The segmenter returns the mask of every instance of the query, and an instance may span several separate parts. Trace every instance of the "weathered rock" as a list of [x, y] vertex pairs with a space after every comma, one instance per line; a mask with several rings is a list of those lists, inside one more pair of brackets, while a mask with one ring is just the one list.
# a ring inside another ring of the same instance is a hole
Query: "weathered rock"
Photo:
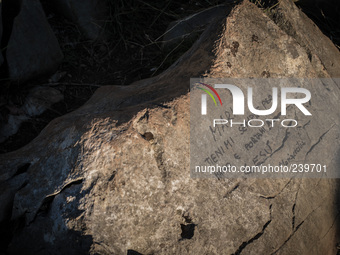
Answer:
[[27, 0], [22, 0], [19, 14], [15, 17], [11, 34], [6, 50], [6, 58], [8, 66], [9, 74], [10, 79], [22, 82], [39, 75], [54, 73], [63, 59], [63, 55], [61, 51], [57, 40], [46, 19], [44, 12], [40, 3], [38, 0], [29, 1]]
[[59, 0], [49, 3], [52, 4], [57, 12], [76, 24], [77, 24], [84, 34], [90, 39], [94, 40], [98, 38], [102, 34], [103, 30], [103, 26], [105, 25], [105, 21], [107, 6], [105, 5], [105, 1], [93, 0]]
[[319, 77], [329, 77], [324, 72], [325, 69], [332, 73], [332, 77], [340, 77], [340, 60], [338, 57], [339, 51], [329, 38], [325, 36], [322, 36], [322, 34], [314, 23], [290, 1], [281, 1], [280, 7], [275, 14], [274, 19], [278, 26], [289, 35], [293, 37], [305, 50], [308, 55], [310, 61], [314, 67], [318, 72]]
[[[217, 77], [290, 77], [318, 77], [321, 67], [310, 62], [308, 54], [295, 37], [287, 34], [254, 5], [246, 1], [234, 8], [227, 18], [209, 27], [191, 49], [165, 72], [156, 77], [138, 82], [128, 86], [108, 86], [100, 88], [84, 106], [74, 112], [52, 121], [32, 143], [17, 151], [0, 156], [0, 179], [2, 190], [1, 213], [3, 225], [11, 219], [13, 235], [8, 248], [8, 254], [87, 254], [130, 254], [134, 251], [147, 254], [335, 254], [337, 240], [338, 192], [338, 181], [330, 179], [191, 179], [189, 169], [189, 78], [198, 76]], [[318, 151], [325, 152], [328, 147], [340, 149], [335, 127], [328, 135], [318, 136], [328, 129], [314, 122], [308, 126], [312, 142], [310, 158], [317, 154], [312, 149], [317, 145]], [[330, 106], [334, 108], [340, 94], [337, 85], [333, 84], [328, 88], [332, 93], [325, 94]], [[331, 166], [337, 165], [336, 151], [327, 152]], [[326, 67], [322, 72], [323, 76], [334, 77], [338, 71]], [[310, 42], [315, 46], [314, 55], [319, 56], [319, 50], [321, 40]], [[322, 54], [336, 54], [328, 58], [340, 59], [339, 53], [325, 50]], [[322, 39], [323, 34], [315, 27], [314, 33]], [[339, 126], [339, 117], [334, 117], [334, 127]], [[335, 112], [329, 116], [340, 116]]]

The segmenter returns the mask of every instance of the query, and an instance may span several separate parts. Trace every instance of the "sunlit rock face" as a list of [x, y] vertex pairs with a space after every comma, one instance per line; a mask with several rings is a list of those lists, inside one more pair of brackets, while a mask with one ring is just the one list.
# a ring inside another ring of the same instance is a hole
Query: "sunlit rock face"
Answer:
[[[287, 1], [280, 1], [280, 17], [289, 23], [289, 30], [276, 20], [277, 24], [254, 5], [246, 1], [226, 12], [225, 18], [209, 26], [192, 48], [165, 72], [156, 77], [140, 81], [128, 86], [109, 86], [100, 88], [83, 107], [51, 122], [34, 141], [20, 150], [0, 156], [0, 217], [4, 246], [9, 254], [122, 254], [219, 254], [336, 254], [339, 183], [334, 179], [194, 179], [190, 177], [190, 142], [189, 81], [190, 77], [338, 77], [340, 56], [336, 48], [305, 15]], [[327, 127], [318, 127], [314, 121], [309, 127], [312, 138], [309, 157], [321, 157], [320, 151], [327, 155], [330, 164], [335, 166], [339, 139], [335, 128], [326, 135]], [[338, 116], [339, 84], [334, 83], [330, 89], [332, 93], [324, 92], [330, 108], [335, 110], [329, 116]], [[300, 32], [301, 26], [309, 30], [312, 34]], [[335, 127], [339, 125], [339, 118], [333, 117]], [[273, 140], [278, 139], [273, 133]]]

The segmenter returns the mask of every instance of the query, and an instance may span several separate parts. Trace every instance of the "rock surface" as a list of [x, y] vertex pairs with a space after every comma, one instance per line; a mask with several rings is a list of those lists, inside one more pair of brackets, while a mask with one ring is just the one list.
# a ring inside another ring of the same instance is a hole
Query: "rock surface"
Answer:
[[329, 77], [324, 71], [326, 70], [330, 73], [332, 77], [340, 77], [340, 59], [338, 58], [339, 50], [334, 45], [328, 37], [322, 35], [315, 24], [303, 13], [290, 1], [281, 1], [281, 7], [277, 12], [274, 19], [278, 26], [285, 32], [296, 40], [305, 50], [311, 62], [319, 77]]
[[[190, 128], [189, 103], [189, 78], [198, 76], [219, 77], [337, 77], [339, 69], [333, 67], [340, 59], [340, 53], [333, 50], [335, 46], [315, 27], [312, 31], [319, 40], [310, 40], [292, 26], [289, 35], [254, 5], [246, 1], [233, 9], [227, 18], [209, 26], [192, 48], [165, 72], [156, 77], [140, 81], [129, 86], [108, 86], [100, 88], [84, 106], [74, 112], [52, 121], [35, 140], [20, 150], [0, 156], [0, 218], [2, 235], [8, 237], [0, 239], [9, 254], [132, 254], [136, 252], [143, 254], [336, 254], [339, 182], [334, 179], [191, 179], [189, 171], [189, 132]], [[339, 87], [335, 85], [329, 89], [334, 93], [329, 104], [336, 109], [339, 95]], [[298, 13], [297, 22], [309, 22], [294, 5], [286, 14]], [[283, 12], [289, 5], [288, 0], [282, 0], [280, 5]], [[308, 41], [310, 52], [301, 43], [302, 38]], [[320, 146], [326, 146], [330, 138], [324, 135], [323, 142]], [[339, 125], [339, 119], [335, 119], [335, 125]], [[321, 133], [325, 127], [319, 127]]]
[[58, 0], [51, 3], [54, 7], [57, 12], [64, 16], [71, 21], [78, 25], [84, 34], [90, 39], [94, 40], [101, 36], [105, 24], [104, 17], [106, 17], [105, 13], [107, 9], [106, 8], [105, 1], [95, 0]]
[[22, 82], [38, 75], [46, 74], [50, 74], [56, 71], [63, 58], [63, 55], [59, 47], [58, 41], [48, 23], [41, 5], [38, 0], [29, 1], [27, 0], [22, 0], [19, 14], [15, 17], [11, 34], [6, 50], [6, 57], [10, 79]]

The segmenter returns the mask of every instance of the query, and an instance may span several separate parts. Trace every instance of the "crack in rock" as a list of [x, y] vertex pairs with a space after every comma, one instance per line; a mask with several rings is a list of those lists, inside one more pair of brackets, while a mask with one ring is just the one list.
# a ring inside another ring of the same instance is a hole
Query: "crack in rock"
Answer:
[[292, 177], [285, 185], [277, 194], [268, 196], [263, 195], [259, 195], [260, 198], [269, 199], [267, 200], [274, 199], [282, 193], [286, 187], [290, 184], [293, 179]]
[[288, 138], [290, 133], [288, 129], [286, 129], [286, 132], [284, 137], [282, 141], [282, 143], [275, 151], [271, 153], [270, 157], [272, 157], [275, 153], [279, 151], [284, 147], [285, 143], [286, 142]]
[[272, 255], [277, 254], [278, 251], [283, 247], [284, 247], [284, 246], [293, 236], [295, 234], [305, 221], [303, 221], [298, 225], [296, 227], [286, 240], [285, 240], [281, 246], [272, 253], [270, 254]]
[[271, 203], [269, 207], [270, 213], [270, 219], [263, 225], [262, 230], [250, 239], [249, 240], [242, 243], [236, 251], [236, 252], [231, 255], [240, 255], [243, 250], [250, 244], [261, 237], [264, 233], [265, 230], [271, 222], [272, 220], [272, 205]]
[[296, 191], [294, 203], [292, 207], [292, 215], [293, 213], [292, 220], [292, 231], [294, 231], [295, 227], [295, 221], [296, 217], [295, 212], [297, 201], [298, 196], [300, 189], [301, 181], [299, 184], [298, 190]]
[[283, 148], [284, 148], [285, 143], [289, 137], [290, 131], [289, 133], [288, 129], [286, 129], [286, 132], [284, 137], [280, 146], [267, 157], [264, 159], [263, 160], [263, 161], [258, 163], [258, 165], [263, 164], [267, 161], [267, 159], [272, 157], [272, 156]]
[[66, 189], [72, 187], [70, 186], [76, 185], [82, 183], [84, 178], [81, 177], [81, 178], [76, 179], [71, 181], [67, 183], [58, 191], [57, 191], [54, 193], [46, 196], [43, 200], [32, 221], [28, 223], [28, 225], [35, 221], [35, 220], [39, 214], [43, 213], [48, 211], [55, 197], [56, 196], [61, 193]]
[[240, 185], [240, 182], [237, 182], [230, 190], [226, 192], [226, 194], [222, 197], [227, 199], [228, 197], [229, 199], [229, 197], [233, 191], [234, 192], [237, 188], [238, 189]]
[[334, 126], [333, 124], [328, 130], [321, 135], [316, 143], [315, 142], [307, 152], [305, 156], [306, 158], [308, 155], [315, 147], [316, 146], [320, 143], [323, 138]]
[[309, 216], [319, 208], [323, 205], [321, 203], [320, 205], [311, 211], [305, 218], [305, 219], [300, 222], [295, 228], [296, 229], [293, 229], [291, 234], [288, 237], [282, 244], [281, 246], [272, 253], [270, 254], [272, 255], [277, 254], [278, 251], [287, 243], [288, 243], [288, 242], [298, 230], [302, 225], [309, 217]]
[[321, 240], [326, 237], [329, 232], [334, 226], [338, 220], [338, 218], [340, 214], [340, 212], [338, 213], [336, 214], [338, 215], [336, 215], [332, 224], [329, 228], [325, 234], [320, 240]]

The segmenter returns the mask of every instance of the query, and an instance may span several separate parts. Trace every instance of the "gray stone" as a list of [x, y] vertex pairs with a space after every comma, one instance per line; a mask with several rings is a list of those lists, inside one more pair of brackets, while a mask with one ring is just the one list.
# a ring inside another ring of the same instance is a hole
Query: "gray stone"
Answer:
[[58, 42], [46, 19], [45, 14], [39, 1], [35, 0], [32, 1], [24, 0], [21, 3], [20, 13], [14, 19], [12, 32], [6, 49], [6, 57], [8, 65], [10, 79], [22, 82], [37, 76], [39, 75], [50, 74], [56, 71], [63, 58]]
[[[27, 183], [17, 189], [7, 188], [1, 191], [6, 205], [0, 207], [3, 222], [21, 222], [21, 228], [11, 229], [14, 233], [8, 248], [8, 254], [81, 254], [125, 254], [135, 252], [147, 254], [336, 254], [339, 182], [333, 179], [192, 179], [189, 172], [190, 126], [189, 78], [201, 76], [212, 77], [318, 77], [320, 65], [316, 65], [309, 61], [308, 54], [295, 37], [287, 34], [254, 5], [246, 1], [233, 9], [227, 18], [209, 26], [192, 48], [166, 71], [158, 76], [137, 82], [129, 86], [106, 86], [99, 89], [87, 103], [76, 111], [52, 121], [35, 140], [20, 150], [0, 156], [0, 187], [10, 186], [11, 180], [22, 178]], [[306, 126], [310, 136], [310, 146], [305, 156], [307, 161], [312, 157], [318, 160], [326, 156], [316, 152], [326, 153], [331, 168], [339, 165], [335, 155], [339, 150], [338, 130], [339, 122], [339, 113], [335, 110], [324, 118], [334, 120], [333, 128], [326, 134], [327, 128], [316, 120]], [[329, 108], [337, 109], [339, 90], [337, 84], [330, 84], [327, 90], [320, 88], [320, 97], [327, 98]], [[325, 77], [334, 77], [336, 70], [324, 68], [323, 73]], [[277, 139], [285, 148], [285, 138], [276, 137], [275, 131], [270, 138]], [[319, 56], [320, 41], [316, 39], [314, 55]], [[330, 52], [329, 58], [340, 59], [339, 53]], [[325, 38], [320, 31], [314, 30], [318, 37]], [[19, 168], [27, 163], [26, 168]]]
[[51, 3], [59, 14], [63, 15], [71, 21], [78, 25], [82, 31], [88, 38], [93, 40], [97, 39], [102, 35], [103, 31], [103, 26], [105, 25], [106, 9], [105, 1], [93, 0], [59, 0], [51, 2]]

